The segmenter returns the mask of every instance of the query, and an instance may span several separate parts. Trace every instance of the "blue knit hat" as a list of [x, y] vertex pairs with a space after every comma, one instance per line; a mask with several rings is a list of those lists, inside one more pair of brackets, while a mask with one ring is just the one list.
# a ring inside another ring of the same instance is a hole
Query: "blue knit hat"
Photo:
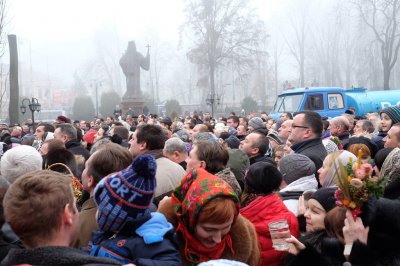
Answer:
[[152, 155], [145, 154], [137, 157], [129, 167], [119, 172], [113, 173], [102, 179], [97, 185], [94, 191], [94, 199], [98, 207], [97, 222], [100, 230], [105, 231], [117, 232], [122, 229], [126, 222], [132, 221], [141, 217], [149, 213], [149, 207], [152, 201], [152, 198], [156, 188], [156, 161]]
[[385, 113], [390, 117], [392, 121], [392, 125], [400, 122], [400, 108], [396, 106], [389, 106], [391, 107], [387, 107], [381, 110], [381, 113]]

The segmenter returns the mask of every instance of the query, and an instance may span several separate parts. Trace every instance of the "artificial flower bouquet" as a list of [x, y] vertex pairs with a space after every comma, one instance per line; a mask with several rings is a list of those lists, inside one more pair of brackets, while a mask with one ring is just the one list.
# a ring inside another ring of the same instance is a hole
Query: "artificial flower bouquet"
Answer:
[[351, 157], [349, 163], [345, 166], [341, 165], [337, 168], [338, 184], [337, 182], [338, 188], [335, 193], [336, 205], [341, 207], [345, 207], [351, 211], [354, 217], [358, 216], [361, 212], [361, 208], [364, 202], [365, 202], [371, 197], [378, 198], [383, 195], [384, 188], [389, 179], [385, 178], [379, 178], [376, 176], [372, 176], [373, 168], [371, 164], [361, 162], [361, 149], [358, 153], [358, 158], [356, 162], [352, 162]]

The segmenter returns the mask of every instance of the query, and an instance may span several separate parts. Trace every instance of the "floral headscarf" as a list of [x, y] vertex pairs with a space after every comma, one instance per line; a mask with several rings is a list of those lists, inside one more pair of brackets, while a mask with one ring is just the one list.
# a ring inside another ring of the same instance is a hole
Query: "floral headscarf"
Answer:
[[239, 199], [230, 185], [221, 179], [209, 173], [203, 169], [199, 168], [187, 174], [175, 190], [172, 196], [172, 202], [176, 214], [178, 218], [178, 226], [177, 231], [181, 233], [185, 241], [185, 257], [190, 263], [197, 264], [201, 262], [220, 258], [227, 244], [233, 254], [232, 241], [230, 235], [225, 236], [223, 240], [213, 248], [207, 248], [194, 237], [194, 232], [202, 207], [212, 200], [218, 197], [224, 197], [232, 199], [236, 204], [239, 211]]

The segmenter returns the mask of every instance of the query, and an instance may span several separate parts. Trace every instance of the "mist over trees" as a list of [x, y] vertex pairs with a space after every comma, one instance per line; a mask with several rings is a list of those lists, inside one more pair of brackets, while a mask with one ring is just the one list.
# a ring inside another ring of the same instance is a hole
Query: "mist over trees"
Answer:
[[[269, 111], [277, 94], [288, 87], [333, 86], [348, 88], [355, 87], [365, 87], [371, 90], [400, 89], [400, 66], [398, 58], [400, 47], [400, 0], [284, 0], [280, 2], [255, 0], [182, 0], [183, 5], [169, 16], [182, 15], [182, 20], [177, 26], [175, 35], [166, 37], [161, 34], [162, 28], [153, 27], [143, 28], [140, 33], [122, 33], [114, 21], [101, 25], [87, 38], [89, 43], [76, 47], [86, 47], [74, 52], [82, 58], [81, 63], [67, 62], [54, 62], [58, 57], [46, 57], [46, 51], [39, 55], [19, 41], [21, 82], [25, 94], [37, 97], [38, 90], [45, 88], [50, 91], [39, 95], [48, 97], [50, 104], [43, 103], [42, 109], [63, 109], [71, 114], [77, 112], [72, 110], [75, 98], [90, 97], [95, 108], [97, 91], [100, 113], [104, 116], [112, 113], [125, 91], [125, 79], [118, 62], [129, 41], [135, 40], [138, 52], [145, 53], [149, 44], [151, 57], [150, 70], [141, 72], [141, 86], [148, 109], [152, 112], [165, 113], [168, 100], [178, 100], [182, 112], [198, 110], [210, 111], [211, 107], [205, 103], [214, 98], [215, 109], [219, 114], [228, 110], [241, 111], [244, 99], [254, 99], [255, 109]], [[8, 62], [1, 56], [2, 46], [7, 53], [6, 36], [11, 33], [10, 28], [5, 27], [8, 14], [5, 7], [6, 0], [0, 0], [0, 102], [8, 102], [6, 92], [8, 72]], [[72, 64], [73, 71], [61, 71], [55, 74], [57, 69], [52, 65]], [[60, 102], [50, 101], [56, 93], [64, 96]], [[114, 95], [101, 97], [112, 90]], [[39, 63], [46, 66], [45, 70], [38, 68]], [[34, 40], [28, 40], [29, 46], [34, 44]]]

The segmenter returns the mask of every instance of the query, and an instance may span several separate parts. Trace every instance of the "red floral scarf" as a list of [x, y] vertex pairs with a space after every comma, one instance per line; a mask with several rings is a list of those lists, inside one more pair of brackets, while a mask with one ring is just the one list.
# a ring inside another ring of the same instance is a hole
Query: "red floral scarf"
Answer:
[[232, 240], [229, 234], [217, 245], [212, 248], [207, 248], [194, 237], [193, 233], [202, 207], [211, 200], [217, 197], [226, 197], [231, 198], [236, 204], [239, 210], [239, 199], [229, 184], [217, 177], [205, 171], [204, 169], [198, 168], [185, 176], [172, 195], [172, 203], [178, 218], [178, 226], [177, 231], [181, 233], [185, 241], [184, 251], [186, 260], [195, 265], [208, 260], [220, 258], [227, 245], [233, 254]]

